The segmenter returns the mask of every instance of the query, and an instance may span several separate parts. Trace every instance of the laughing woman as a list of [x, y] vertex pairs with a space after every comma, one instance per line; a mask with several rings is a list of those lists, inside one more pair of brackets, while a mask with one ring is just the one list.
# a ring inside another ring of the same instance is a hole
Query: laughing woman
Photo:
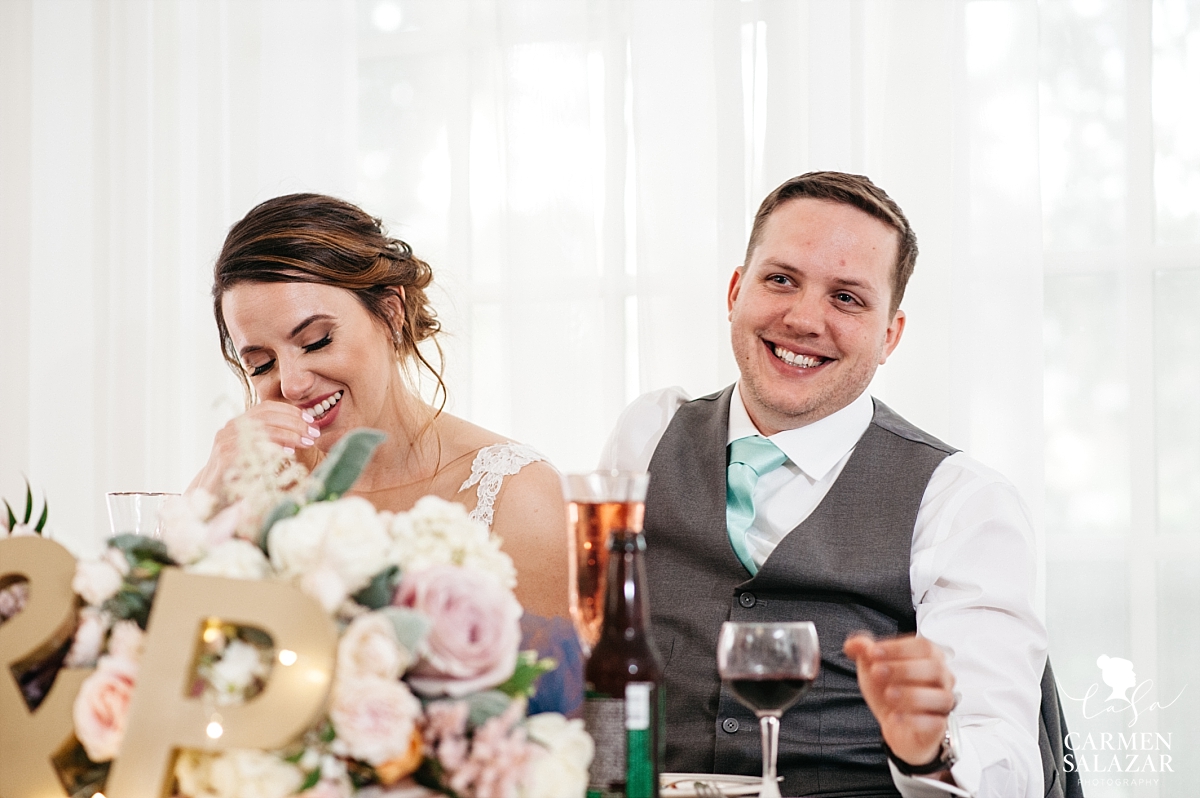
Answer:
[[[404, 511], [428, 493], [462, 504], [500, 538], [518, 571], [517, 597], [529, 612], [546, 617], [567, 615], [565, 516], [557, 472], [534, 451], [423, 402], [404, 375], [411, 365], [429, 370], [445, 396], [441, 375], [418, 350], [419, 343], [434, 338], [441, 328], [424, 292], [433, 279], [429, 265], [414, 256], [408, 244], [387, 236], [378, 221], [351, 204], [323, 195], [297, 194], [267, 200], [250, 211], [229, 233], [214, 269], [214, 311], [224, 357], [244, 385], [250, 403], [245, 415], [260, 423], [274, 443], [293, 451], [296, 459], [311, 470], [347, 431], [370, 426], [387, 434], [351, 492], [370, 500], [379, 510]], [[214, 489], [237, 454], [237, 427], [232, 421], [217, 433], [209, 461], [191, 486]]]

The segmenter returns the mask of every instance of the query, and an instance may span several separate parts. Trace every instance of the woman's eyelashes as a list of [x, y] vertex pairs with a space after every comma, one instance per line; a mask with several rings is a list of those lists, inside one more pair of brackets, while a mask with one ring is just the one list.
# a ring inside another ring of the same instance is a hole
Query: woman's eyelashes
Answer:
[[[247, 364], [246, 367], [249, 371], [250, 377], [256, 377], [261, 376], [269, 372], [273, 367], [276, 362], [273, 358], [258, 365]], [[323, 338], [311, 344], [305, 345], [300, 348], [305, 352], [310, 353], [315, 352], [324, 348], [333, 342], [330, 334], [326, 334]]]
[[271, 359], [257, 366], [248, 366], [250, 369], [250, 376], [255, 377], [260, 376], [268, 372], [275, 363], [274, 359]]
[[311, 344], [302, 347], [305, 352], [314, 352], [322, 349], [332, 343], [332, 339], [330, 334], [326, 334], [323, 338]]

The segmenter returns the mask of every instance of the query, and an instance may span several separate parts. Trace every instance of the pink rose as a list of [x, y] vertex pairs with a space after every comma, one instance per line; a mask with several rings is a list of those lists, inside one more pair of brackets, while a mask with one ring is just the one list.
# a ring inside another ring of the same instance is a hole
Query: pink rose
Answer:
[[336, 754], [351, 757], [376, 767], [409, 751], [422, 705], [402, 682], [373, 677], [337, 680], [329, 715], [336, 733], [332, 749]]
[[74, 703], [73, 716], [76, 735], [91, 760], [98, 763], [112, 760], [119, 751], [123, 738], [128, 711], [136, 676], [136, 667], [122, 659], [102, 657], [96, 671], [84, 681]]
[[510, 677], [514, 671], [520, 642], [519, 620], [523, 610], [512, 594], [489, 574], [464, 567], [441, 565], [406, 574], [396, 592], [392, 604], [413, 609], [427, 616], [432, 622], [419, 662], [407, 678], [415, 690], [423, 695], [459, 697], [498, 685]]

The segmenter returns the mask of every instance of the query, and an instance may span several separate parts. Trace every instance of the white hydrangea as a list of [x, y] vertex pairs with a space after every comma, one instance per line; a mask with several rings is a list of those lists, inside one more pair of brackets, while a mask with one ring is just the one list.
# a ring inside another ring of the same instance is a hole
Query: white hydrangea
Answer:
[[390, 560], [400, 564], [403, 571], [418, 570], [438, 565], [453, 565], [473, 568], [490, 574], [509, 590], [516, 587], [516, 571], [511, 558], [500, 549], [500, 540], [491, 534], [485, 524], [471, 519], [463, 505], [426, 495], [408, 513], [385, 514], [392, 545]]

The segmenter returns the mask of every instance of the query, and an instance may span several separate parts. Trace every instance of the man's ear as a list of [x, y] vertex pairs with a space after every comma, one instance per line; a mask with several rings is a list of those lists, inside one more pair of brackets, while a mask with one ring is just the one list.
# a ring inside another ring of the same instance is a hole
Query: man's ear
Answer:
[[906, 320], [906, 316], [903, 310], [897, 309], [894, 314], [885, 334], [885, 345], [883, 354], [878, 364], [883, 365], [899, 343], [905, 327]]
[[733, 271], [728, 288], [727, 295], [727, 305], [728, 317], [731, 317], [734, 304], [740, 291], [741, 283], [745, 270], [745, 266], [739, 266]]

